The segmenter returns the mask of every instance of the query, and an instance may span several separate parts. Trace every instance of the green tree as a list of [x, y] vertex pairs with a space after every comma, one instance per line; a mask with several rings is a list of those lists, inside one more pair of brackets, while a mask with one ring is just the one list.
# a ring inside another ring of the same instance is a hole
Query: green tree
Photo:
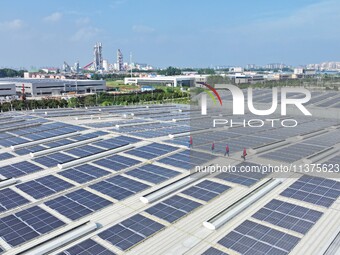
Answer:
[[95, 106], [96, 104], [96, 95], [87, 95], [86, 97], [85, 95], [84, 101], [84, 105], [87, 106]]
[[72, 97], [74, 98], [70, 98], [68, 101], [68, 107], [74, 108], [75, 107], [79, 106], [79, 101], [77, 97]]
[[210, 68], [206, 68], [204, 69], [200, 69], [198, 70], [198, 74], [208, 74], [212, 75], [215, 74], [215, 70]]
[[231, 82], [231, 80], [227, 77], [222, 76], [218, 75], [212, 75], [208, 77], [207, 78], [207, 83], [211, 85], [220, 84], [232, 83]]
[[159, 70], [158, 73], [158, 74], [163, 75], [169, 76], [180, 75], [182, 73], [181, 70], [181, 69], [170, 66], [169, 67], [163, 70]]

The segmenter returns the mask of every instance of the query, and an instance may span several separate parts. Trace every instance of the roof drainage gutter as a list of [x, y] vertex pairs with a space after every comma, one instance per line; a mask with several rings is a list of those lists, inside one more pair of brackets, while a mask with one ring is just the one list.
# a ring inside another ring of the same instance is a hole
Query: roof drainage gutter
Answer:
[[122, 146], [111, 150], [105, 151], [101, 153], [95, 154], [87, 157], [81, 158], [68, 162], [62, 164], [58, 164], [58, 168], [61, 169], [65, 169], [69, 167], [71, 167], [84, 163], [91, 161], [107, 156], [132, 148], [134, 148], [134, 145], [128, 144], [129, 145]]
[[73, 241], [78, 238], [87, 234], [97, 229], [97, 224], [93, 222], [88, 222], [88, 223], [68, 232], [62, 235], [44, 243], [40, 245], [35, 248], [31, 249], [26, 253], [24, 254], [31, 255], [41, 255], [46, 254], [64, 245]]
[[0, 189], [14, 184], [18, 182], [17, 181], [15, 178], [8, 178], [10, 179], [1, 180], [0, 183]]
[[258, 200], [267, 194], [277, 186], [283, 182], [279, 179], [271, 179], [266, 182], [248, 194], [244, 197], [222, 211], [207, 221], [203, 222], [203, 225], [207, 228], [211, 230], [215, 230], [234, 218], [234, 217], [238, 215], [244, 210], [250, 206]]
[[140, 201], [146, 204], [151, 203], [163, 197], [168, 195], [173, 192], [182, 188], [187, 185], [196, 181], [204, 177], [210, 173], [206, 172], [198, 172], [200, 173], [195, 173], [184, 177], [161, 188], [154, 191], [142, 197], [140, 197]]
[[31, 151], [30, 155], [32, 158], [43, 155], [58, 151], [59, 151], [71, 148], [86, 144], [97, 141], [103, 139], [99, 137], [95, 137], [95, 138], [85, 140], [77, 142], [76, 142], [69, 144], [56, 147], [55, 147], [48, 149], [32, 153]]

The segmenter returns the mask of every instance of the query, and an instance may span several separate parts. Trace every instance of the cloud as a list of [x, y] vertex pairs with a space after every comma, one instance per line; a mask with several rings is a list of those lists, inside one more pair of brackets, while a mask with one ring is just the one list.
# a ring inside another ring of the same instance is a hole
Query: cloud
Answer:
[[259, 20], [246, 28], [244, 27], [245, 30], [252, 31], [255, 33], [265, 34], [271, 35], [275, 39], [282, 39], [282, 37], [299, 38], [312, 38], [321, 39], [320, 37], [325, 36], [329, 38], [329, 36], [333, 37], [335, 33], [333, 24], [339, 24], [340, 20], [339, 12], [340, 8], [340, 2], [331, 0], [332, 1], [323, 1], [318, 3], [312, 4], [300, 9], [285, 17], [269, 20]]
[[97, 35], [101, 30], [99, 28], [93, 27], [85, 27], [78, 29], [76, 32], [70, 39], [75, 42], [80, 41], [84, 41], [89, 39]]
[[126, 1], [127, 0], [113, 0], [112, 2], [111, 0], [110, 7], [110, 8], [114, 9], [120, 5], [124, 4]]
[[[327, 1], [323, 1], [305, 6], [284, 16], [276, 17], [261, 17], [247, 24], [243, 24], [236, 26], [227, 25], [211, 28], [201, 30], [219, 37], [220, 42], [224, 42], [234, 47], [245, 45], [249, 45], [249, 40], [252, 40], [252, 48], [256, 45], [266, 47], [275, 44], [277, 49], [280, 47], [286, 49], [290, 48], [289, 44], [294, 45], [311, 44], [315, 45], [319, 42], [328, 42], [340, 40], [340, 35], [336, 33], [335, 24], [340, 24], [340, 17], [339, 13], [340, 7], [340, 1], [336, 0], [331, 0]], [[231, 35], [233, 35], [233, 40], [229, 40]]]
[[16, 30], [20, 29], [24, 26], [23, 21], [19, 19], [17, 19], [10, 21], [0, 22], [0, 29], [1, 31], [12, 30]]
[[88, 17], [82, 17], [84, 18], [80, 18], [75, 21], [76, 25], [78, 26], [82, 26], [86, 25], [90, 23], [90, 18]]
[[51, 22], [57, 22], [62, 18], [63, 14], [59, 12], [55, 12], [50, 15], [45, 17], [44, 16], [44, 21]]
[[142, 25], [134, 25], [132, 28], [133, 31], [137, 33], [142, 33], [146, 34], [148, 33], [152, 33], [156, 30], [153, 28], [148, 26]]

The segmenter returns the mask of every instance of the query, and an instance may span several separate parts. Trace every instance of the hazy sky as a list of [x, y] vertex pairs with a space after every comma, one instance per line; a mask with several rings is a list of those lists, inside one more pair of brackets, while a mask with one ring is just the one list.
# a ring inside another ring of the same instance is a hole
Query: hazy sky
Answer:
[[326, 61], [340, 61], [340, 35], [339, 31], [340, 17], [340, 0], [287, 0], [283, 1], [255, 0], [241, 0], [237, 1], [219, 0], [102, 0], [57, 0], [53, 1], [31, 0], [18, 0], [14, 1], [1, 1], [0, 16], [0, 67], [61, 66], [64, 60], [72, 64], [79, 59], [81, 67], [92, 61], [93, 55], [93, 46], [96, 41], [102, 42], [104, 59], [108, 59], [110, 63], [116, 61], [116, 49], [122, 49], [126, 62], [132, 50], [134, 62], [147, 63], [159, 67], [165, 67], [170, 65], [184, 67], [206, 67], [212, 65], [245, 65], [249, 63], [262, 64], [277, 62], [296, 65]]

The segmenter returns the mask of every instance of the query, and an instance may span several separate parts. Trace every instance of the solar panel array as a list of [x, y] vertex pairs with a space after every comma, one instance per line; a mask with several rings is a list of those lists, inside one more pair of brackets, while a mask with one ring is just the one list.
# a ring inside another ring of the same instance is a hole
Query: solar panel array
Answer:
[[169, 222], [171, 223], [181, 218], [200, 206], [202, 205], [202, 204], [180, 196], [176, 195], [173, 196], [147, 209], [146, 212], [159, 218]]
[[38, 157], [33, 159], [36, 162], [47, 167], [54, 167], [60, 164], [75, 160], [78, 158], [61, 152], [54, 152], [56, 153], [49, 154], [45, 156]]
[[248, 255], [260, 254], [277, 255], [281, 255], [288, 254], [297, 244], [300, 240], [300, 238], [294, 236], [251, 221], [247, 220], [240, 225], [220, 240], [218, 242], [219, 244], [237, 252], [241, 254]]
[[88, 145], [85, 145], [70, 149], [64, 151], [65, 153], [70, 154], [77, 157], [82, 158], [99, 153], [105, 151], [105, 150], [94, 146]]
[[319, 219], [323, 213], [315, 210], [309, 209], [305, 207], [300, 206], [274, 199], [267, 204], [252, 216], [252, 217], [262, 221], [265, 221], [270, 223], [302, 234], [306, 234], [314, 225]]
[[148, 159], [152, 159], [166, 154], [177, 150], [178, 148], [171, 146], [157, 143], [153, 143], [151, 144], [134, 149], [130, 150], [126, 152], [125, 153], [136, 156], [142, 158]]
[[165, 227], [161, 224], [143, 216], [139, 214], [137, 214], [106, 230], [100, 233], [98, 236], [123, 250], [123, 251], [128, 249]]
[[73, 185], [57, 177], [52, 175], [50, 175], [30, 181], [19, 184], [16, 187], [28, 194], [36, 199], [38, 199], [49, 196], [56, 193], [70, 188], [74, 186]]
[[111, 202], [103, 198], [83, 189], [78, 190], [45, 202], [46, 205], [72, 220], [76, 220], [85, 216], [101, 209], [111, 204]]
[[128, 197], [149, 187], [149, 185], [147, 185], [141, 182], [136, 181], [121, 175], [117, 175], [115, 176], [110, 178], [99, 182], [90, 186], [90, 188], [109, 196], [115, 199], [120, 200], [124, 199]]
[[83, 164], [67, 170], [57, 173], [69, 179], [82, 184], [96, 179], [106, 175], [110, 174], [110, 172], [89, 164]]
[[27, 174], [28, 174], [42, 170], [42, 168], [28, 161], [22, 161], [24, 162], [15, 163], [10, 165], [2, 166], [0, 169], [0, 174], [8, 178], [23, 176]]
[[55, 122], [53, 123], [49, 123], [41, 125], [34, 127], [26, 127], [24, 123], [20, 129], [12, 130], [10, 131], [11, 135], [4, 139], [0, 139], [0, 145], [6, 147], [14, 145], [23, 144], [32, 141], [36, 141], [48, 138], [55, 137], [66, 134], [78, 131], [82, 131], [86, 129], [85, 128], [77, 126], [59, 122]]
[[124, 174], [126, 174], [142, 180], [157, 184], [173, 177], [181, 173], [178, 172], [167, 168], [161, 167], [156, 165], [148, 164], [135, 169], [129, 171]]
[[246, 186], [251, 186], [263, 178], [265, 178], [269, 173], [264, 174], [260, 172], [241, 172], [240, 169], [242, 167], [257, 167], [257, 169], [260, 169], [260, 165], [258, 164], [253, 163], [249, 162], [243, 162], [235, 166], [236, 168], [236, 172], [222, 172], [215, 176], [216, 178]]
[[88, 239], [84, 241], [67, 249], [60, 253], [57, 254], [60, 255], [92, 255], [90, 254], [97, 255], [114, 255], [116, 254], [112, 252], [96, 242], [91, 239]]
[[[162, 139], [149, 139], [177, 132], [182, 133], [188, 132], [192, 124], [188, 119], [193, 116], [198, 117], [197, 125], [190, 130], [208, 130], [209, 126], [199, 112], [190, 112], [190, 108], [183, 106], [184, 112], [179, 112], [177, 106], [152, 106], [148, 109], [143, 106], [127, 107], [117, 107], [95, 108], [85, 110], [48, 111], [48, 116], [64, 116], [109, 113], [107, 121], [87, 124], [98, 128], [110, 127], [109, 132], [98, 131], [82, 134], [75, 131], [85, 131], [84, 127], [27, 116], [28, 122], [23, 118], [11, 118], [4, 126], [0, 116], [0, 146], [23, 144], [55, 136], [53, 141], [39, 143], [21, 148], [9, 153], [7, 149], [0, 153], [0, 160], [7, 160], [14, 163], [0, 167], [0, 174], [7, 178], [24, 176], [44, 169], [44, 172], [22, 178], [14, 187], [0, 189], [0, 237], [11, 246], [15, 247], [65, 225], [62, 215], [71, 221], [90, 219], [104, 226], [95, 237], [81, 242], [73, 240], [76, 244], [60, 253], [65, 255], [80, 254], [114, 254], [110, 249], [110, 244], [123, 251], [131, 248], [163, 229], [188, 215], [196, 209], [208, 203], [225, 192], [233, 192], [224, 181], [233, 182], [233, 186], [243, 185], [242, 189], [251, 191], [251, 186], [266, 176], [260, 173], [222, 173], [214, 176], [221, 180], [213, 179], [200, 181], [188, 188], [175, 192], [170, 197], [150, 205], [141, 213], [142, 204], [135, 205], [139, 213], [119, 223], [114, 215], [103, 219], [103, 213], [94, 214], [107, 208], [105, 213], [118, 208], [130, 207], [130, 201], [121, 201], [131, 196], [132, 203], [137, 202], [138, 193], [177, 176], [186, 170], [209, 163], [225, 151], [225, 144], [229, 145], [231, 153], [246, 148], [267, 145], [291, 137], [317, 131], [338, 124], [335, 120], [317, 120], [302, 117], [298, 127], [293, 129], [267, 127], [255, 130], [250, 128], [234, 128], [203, 133], [194, 135], [194, 148], [184, 150], [180, 145], [188, 146], [189, 136], [167, 140], [164, 144]], [[231, 232], [202, 254], [227, 254], [221, 246], [231, 253], [250, 254], [288, 254], [300, 240], [317, 222], [326, 210], [326, 208], [310, 209], [307, 204], [303, 206], [281, 201], [280, 197], [271, 201]], [[340, 195], [339, 182], [321, 178], [304, 176], [280, 194], [292, 198], [287, 201], [297, 200], [329, 208]], [[340, 142], [336, 128], [329, 133], [302, 140], [296, 144], [272, 151], [270, 158], [280, 160], [308, 157]], [[83, 158], [125, 145], [143, 141], [135, 137], [142, 137], [145, 145], [135, 144], [135, 148], [104, 157], [52, 173], [49, 168], [59, 164]], [[101, 139], [68, 149], [62, 150], [29, 160], [20, 162], [11, 159], [17, 155], [24, 155], [94, 138], [103, 135], [108, 135]], [[256, 91], [258, 102], [269, 102], [272, 93]], [[238, 170], [241, 166], [260, 166], [248, 161], [237, 165]], [[214, 155], [210, 153], [211, 143], [209, 139], [216, 140]], [[338, 163], [338, 154], [325, 162]], [[326, 98], [319, 104], [332, 106], [331, 101]], [[134, 113], [133, 119], [124, 119], [123, 114]], [[247, 114], [234, 120], [251, 119], [251, 115]], [[74, 134], [67, 138], [57, 139], [61, 134]], [[36, 111], [36, 115], [43, 116], [45, 111]], [[113, 132], [127, 134], [112, 137]], [[123, 119], [111, 121], [116, 115]], [[120, 129], [112, 129], [115, 124], [120, 125]], [[2, 127], [12, 129], [2, 132]], [[297, 98], [301, 95], [295, 94], [291, 97]], [[173, 117], [180, 121], [172, 122]], [[86, 237], [92, 238], [94, 232]], [[37, 125], [24, 127], [28, 124]]]
[[209, 154], [197, 151], [194, 151], [186, 150], [171, 155], [158, 160], [158, 162], [169, 165], [188, 170], [195, 168], [197, 165], [201, 165], [206, 163], [216, 158], [216, 156]]
[[213, 247], [211, 247], [208, 249], [203, 253], [201, 254], [204, 255], [228, 255], [228, 254]]
[[0, 219], [0, 237], [12, 246], [16, 246], [40, 236], [64, 225], [65, 223], [58, 219], [54, 216], [37, 206], [35, 206], [28, 209], [23, 210], [17, 213], [6, 216]]
[[262, 157], [272, 159], [274, 160], [287, 162], [291, 163], [306, 157], [310, 156], [326, 149], [326, 147], [324, 146], [314, 145], [302, 143], [296, 143], [298, 144], [290, 145], [288, 146], [265, 154], [260, 156]]
[[229, 186], [221, 184], [209, 180], [205, 180], [183, 191], [182, 192], [182, 193], [190, 196], [207, 202], [214, 198], [218, 196], [230, 188]]
[[305, 175], [301, 177], [289, 187], [279, 195], [292, 198], [313, 204], [328, 208], [333, 204], [336, 199], [340, 196], [340, 182], [332, 180], [319, 177], [314, 177]]
[[5, 152], [6, 153], [0, 153], [0, 161], [3, 160], [10, 159], [8, 158], [12, 158], [15, 156], [13, 154]]
[[92, 163], [99, 166], [104, 167], [111, 170], [115, 171], [119, 171], [126, 168], [130, 167], [137, 164], [141, 163], [141, 161], [123, 156], [119, 155], [115, 155], [107, 157], [95, 161]]
[[14, 208], [15, 208], [24, 204], [29, 203], [29, 200], [28, 200], [11, 189], [10, 188], [0, 189], [0, 213], [7, 210]]

